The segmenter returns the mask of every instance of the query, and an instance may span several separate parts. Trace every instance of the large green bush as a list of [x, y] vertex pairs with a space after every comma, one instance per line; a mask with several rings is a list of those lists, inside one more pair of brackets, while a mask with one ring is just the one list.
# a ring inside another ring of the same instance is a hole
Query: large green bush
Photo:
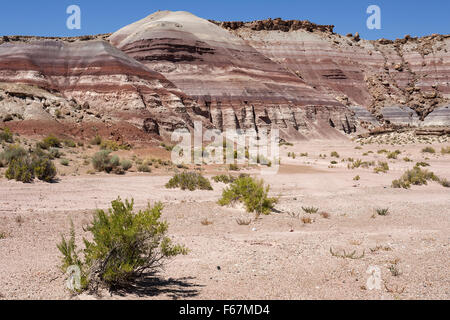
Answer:
[[422, 149], [422, 153], [428, 153], [435, 154], [436, 152], [436, 150], [432, 147], [424, 147], [426, 148]]
[[107, 150], [103, 150], [98, 152], [93, 156], [92, 161], [92, 162], [94, 169], [101, 172], [102, 171], [110, 172], [112, 170], [110, 166], [111, 157], [110, 155], [111, 151]]
[[8, 168], [5, 174], [5, 177], [10, 180], [14, 180], [19, 181], [26, 183], [31, 183], [35, 177], [32, 163], [30, 159], [25, 157], [23, 158], [13, 159], [9, 164]]
[[66, 240], [63, 236], [61, 241], [57, 246], [63, 256], [62, 267], [64, 273], [69, 266], [75, 265], [80, 268], [82, 277], [81, 282], [82, 290], [90, 289], [96, 290], [100, 284], [106, 286], [111, 289], [126, 286], [143, 275], [156, 273], [163, 267], [168, 258], [181, 254], [187, 254], [187, 249], [183, 246], [173, 244], [171, 240], [167, 235], [168, 224], [160, 220], [163, 207], [159, 202], [153, 207], [149, 205], [146, 209], [137, 213], [133, 212], [133, 201], [122, 202], [120, 198], [112, 202], [112, 207], [107, 212], [103, 210], [97, 210], [90, 225], [86, 230], [91, 233], [92, 242], [84, 238], [85, 247], [83, 260], [75, 245], [75, 233], [72, 226], [70, 239]]
[[264, 186], [263, 180], [256, 180], [251, 177], [241, 177], [236, 180], [227, 188], [222, 192], [222, 197], [219, 201], [219, 204], [223, 206], [231, 204], [235, 202], [242, 202], [245, 206], [248, 212], [254, 212], [258, 214], [263, 214], [267, 215], [270, 214], [278, 200], [277, 198], [272, 198], [268, 197], [270, 186]]
[[128, 166], [126, 162], [124, 167], [123, 167], [119, 157], [116, 155], [112, 156], [110, 155], [111, 151], [109, 150], [101, 150], [94, 155], [92, 159], [92, 163], [95, 170], [101, 172], [103, 171], [107, 173], [111, 173], [112, 172], [116, 174], [125, 174], [125, 171], [129, 169], [124, 169]]
[[9, 166], [5, 174], [6, 179], [20, 181], [26, 183], [31, 183], [36, 176], [40, 180], [47, 182], [52, 182], [56, 176], [57, 172], [53, 163], [45, 153], [39, 148], [28, 152], [20, 146], [9, 146], [0, 156], [0, 162], [3, 162]]
[[170, 189], [179, 188], [183, 190], [188, 190], [193, 191], [197, 189], [202, 190], [213, 190], [209, 180], [201, 175], [200, 173], [194, 172], [184, 172], [175, 175], [166, 185], [166, 188]]
[[124, 174], [125, 172], [121, 165], [120, 158], [116, 155], [112, 156], [110, 155], [111, 151], [109, 150], [101, 150], [94, 155], [92, 159], [92, 163], [95, 170], [100, 172], [105, 171], [103, 172], [109, 173], [113, 172], [117, 174]]
[[61, 146], [61, 141], [56, 137], [52, 135], [49, 135], [36, 145], [39, 147], [46, 150], [50, 148], [60, 148]]
[[10, 145], [6, 147], [6, 149], [1, 153], [0, 154], [0, 160], [4, 165], [8, 165], [12, 160], [16, 160], [24, 157], [28, 155], [28, 153], [25, 149], [18, 145]]
[[127, 171], [132, 168], [133, 164], [130, 160], [123, 160], [120, 164], [123, 170]]
[[47, 182], [52, 182], [55, 178], [57, 174], [57, 172], [55, 166], [51, 160], [47, 158], [43, 157], [39, 158], [36, 158], [33, 162], [32, 164], [35, 175], [39, 180]]
[[413, 185], [427, 185], [429, 180], [437, 182], [440, 182], [440, 178], [435, 175], [434, 173], [416, 166], [412, 169], [405, 172], [401, 178], [392, 182], [392, 188], [402, 188], [409, 189]]

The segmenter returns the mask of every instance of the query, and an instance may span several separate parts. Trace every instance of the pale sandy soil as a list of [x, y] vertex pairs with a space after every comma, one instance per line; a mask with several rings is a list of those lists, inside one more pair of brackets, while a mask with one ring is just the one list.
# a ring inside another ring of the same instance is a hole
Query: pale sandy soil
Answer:
[[[79, 236], [83, 235], [82, 226], [88, 223], [95, 208], [107, 208], [110, 201], [117, 197], [134, 198], [138, 208], [149, 202], [161, 201], [165, 204], [164, 217], [170, 224], [169, 231], [176, 241], [185, 244], [190, 250], [189, 255], [175, 258], [160, 275], [160, 279], [144, 281], [124, 295], [103, 295], [102, 299], [319, 299], [450, 299], [450, 190], [436, 183], [407, 190], [390, 188], [391, 182], [419, 161], [427, 161], [438, 176], [450, 179], [450, 155], [423, 155], [420, 151], [424, 145], [404, 146], [365, 145], [362, 150], [355, 150], [356, 143], [340, 141], [336, 142], [311, 142], [293, 147], [282, 147], [282, 167], [277, 175], [263, 177], [272, 186], [271, 193], [280, 196], [277, 212], [253, 222], [248, 226], [238, 226], [236, 218], [250, 215], [237, 209], [220, 207], [216, 204], [224, 184], [213, 184], [214, 192], [166, 190], [163, 185], [169, 180], [169, 174], [149, 175], [132, 173], [124, 176], [88, 175], [62, 177], [60, 183], [50, 184], [38, 183], [27, 185], [0, 179], [0, 231], [7, 235], [0, 242], [0, 297], [4, 299], [95, 299], [90, 296], [72, 297], [64, 288], [64, 276], [59, 270], [59, 253], [55, 245], [59, 241], [61, 233], [67, 233], [70, 219], [74, 221]], [[402, 150], [398, 160], [388, 160], [391, 170], [386, 174], [374, 174], [373, 168], [349, 170], [343, 158], [387, 161], [386, 156], [377, 154], [379, 149]], [[310, 215], [302, 213], [301, 206], [314, 206], [330, 214], [329, 220], [313, 213], [313, 224], [305, 224], [299, 219], [291, 217], [288, 212], [301, 213], [299, 218]], [[367, 290], [366, 283], [369, 276], [366, 272], [370, 266], [380, 266], [383, 282], [382, 290]], [[330, 248], [337, 252], [355, 252], [361, 259], [335, 258], [330, 252]], [[308, 152], [308, 157], [287, 158], [287, 152]], [[390, 214], [384, 217], [374, 214], [376, 208], [390, 208]], [[389, 269], [395, 265], [401, 274], [395, 277]], [[341, 154], [338, 160], [330, 158], [331, 150]], [[214, 224], [207, 226], [200, 224], [205, 217]], [[415, 161], [409, 164], [401, 159], [407, 156]], [[334, 168], [328, 168], [332, 160], [339, 162]], [[327, 159], [320, 159], [318, 154], [327, 154]], [[439, 152], [443, 144], [434, 146]], [[375, 152], [366, 156], [361, 155], [369, 151]], [[361, 181], [352, 180], [357, 174]]]

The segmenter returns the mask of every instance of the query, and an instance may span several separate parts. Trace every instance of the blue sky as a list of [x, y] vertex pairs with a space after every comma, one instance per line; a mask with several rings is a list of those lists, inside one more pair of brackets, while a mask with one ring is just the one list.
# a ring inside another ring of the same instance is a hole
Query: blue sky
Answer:
[[[158, 10], [182, 10], [191, 12], [203, 18], [226, 21], [237, 20], [245, 21], [269, 18], [275, 18], [307, 20], [321, 24], [334, 24], [336, 32], [343, 34], [359, 32], [364, 39], [390, 38], [389, 39], [401, 38], [405, 35], [420, 36], [436, 33], [450, 34], [450, 1], [446, 0], [370, 0], [322, 0], [227, 0], [223, 1], [209, 0], [164, 0], [18, 0], [10, 1], [3, 0], [0, 7], [0, 35], [78, 36], [84, 34], [92, 34], [113, 32]], [[66, 28], [66, 8], [73, 4], [79, 5], [82, 13], [82, 30], [70, 30]], [[382, 30], [369, 30], [366, 26], [366, 21], [369, 16], [366, 12], [367, 7], [372, 4], [381, 7]]]

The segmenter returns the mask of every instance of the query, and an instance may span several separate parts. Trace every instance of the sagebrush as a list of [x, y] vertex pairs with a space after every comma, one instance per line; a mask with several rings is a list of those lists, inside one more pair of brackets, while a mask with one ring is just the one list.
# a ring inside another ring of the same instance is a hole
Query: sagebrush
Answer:
[[173, 244], [171, 239], [167, 236], [168, 228], [167, 222], [160, 220], [163, 207], [160, 203], [137, 212], [133, 211], [134, 204], [133, 200], [124, 202], [119, 198], [112, 202], [111, 208], [107, 211], [101, 210], [96, 211], [93, 220], [86, 230], [91, 234], [92, 241], [83, 238], [85, 248], [82, 253], [77, 249], [74, 228], [72, 224], [69, 240], [62, 236], [62, 240], [57, 246], [62, 255], [62, 269], [65, 273], [70, 266], [78, 266], [81, 271], [81, 286], [80, 291], [89, 290], [95, 291], [101, 286], [111, 289], [129, 286], [133, 281], [146, 275], [152, 275], [160, 271], [169, 258], [182, 254], [187, 254], [188, 250], [182, 245]]
[[17, 145], [9, 145], [0, 155], [0, 161], [2, 165], [7, 165], [8, 167], [5, 173], [5, 177], [10, 180], [20, 181], [26, 183], [31, 183], [36, 178], [42, 181], [49, 182], [53, 182], [57, 174], [56, 168], [50, 159], [51, 157], [39, 148], [28, 151]]
[[195, 172], [184, 172], [176, 174], [166, 185], [166, 188], [171, 189], [179, 188], [182, 190], [188, 190], [192, 191], [197, 190], [213, 190], [210, 181], [199, 173]]
[[401, 178], [392, 182], [392, 188], [402, 188], [409, 189], [413, 185], [427, 185], [429, 181], [441, 182], [441, 179], [432, 172], [421, 168], [417, 166], [412, 169], [405, 172]]
[[268, 197], [270, 186], [264, 186], [263, 180], [257, 180], [251, 177], [241, 177], [236, 180], [227, 188], [223, 190], [222, 197], [219, 201], [219, 204], [223, 206], [229, 205], [236, 202], [242, 202], [245, 206], [247, 211], [266, 215], [270, 214], [278, 200], [277, 198]]

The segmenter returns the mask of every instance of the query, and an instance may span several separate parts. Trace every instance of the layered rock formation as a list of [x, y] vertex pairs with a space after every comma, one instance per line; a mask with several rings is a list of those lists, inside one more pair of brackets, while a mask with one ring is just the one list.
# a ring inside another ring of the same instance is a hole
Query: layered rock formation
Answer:
[[300, 132], [309, 130], [308, 122], [324, 120], [347, 132], [352, 132], [355, 128], [352, 115], [343, 105], [324, 92], [319, 92], [284, 67], [270, 59], [238, 37], [214, 24], [189, 13], [164, 11], [157, 13], [124, 28], [113, 34], [110, 38], [111, 43], [135, 59], [141, 62], [153, 70], [159, 71], [184, 92], [196, 100], [202, 113], [209, 117], [214, 126], [220, 129], [232, 128], [247, 129], [257, 129], [274, 125], [287, 131], [292, 128]]
[[424, 122], [426, 126], [447, 126], [450, 122], [450, 105], [446, 106], [437, 108], [427, 116]]
[[384, 120], [390, 124], [402, 125], [411, 126], [417, 126], [419, 123], [419, 118], [417, 114], [411, 109], [407, 107], [397, 106], [389, 106], [381, 108], [381, 113]]
[[192, 124], [195, 117], [190, 99], [162, 75], [149, 69], [112, 46], [108, 42], [99, 40], [73, 43], [45, 40], [26, 43], [5, 43], [0, 46], [0, 89], [3, 93], [0, 103], [0, 111], [4, 117], [16, 119], [61, 120], [78, 122], [95, 121], [104, 121], [116, 122], [125, 120], [135, 124], [146, 131], [158, 134], [169, 132], [179, 127], [187, 127]]
[[[281, 28], [277, 26], [293, 23], [280, 20], [268, 20], [257, 23], [225, 23], [219, 24], [237, 35], [257, 50], [284, 67], [322, 92], [332, 93], [337, 100], [347, 105], [362, 105], [382, 118], [381, 109], [386, 106], [405, 105], [410, 106], [423, 120], [434, 108], [447, 104], [450, 97], [450, 36], [435, 35], [422, 38], [412, 38], [408, 36], [404, 39], [393, 41], [386, 40], [372, 41], [361, 40], [358, 34], [345, 37], [333, 33], [331, 27], [315, 26], [292, 28]], [[261, 28], [255, 28], [255, 25], [265, 25]]]
[[292, 139], [307, 137], [332, 136], [339, 131], [351, 134], [359, 127], [371, 128], [388, 123], [413, 126], [436, 125], [449, 126], [450, 78], [450, 36], [434, 35], [427, 37], [396, 40], [364, 41], [357, 34], [344, 36], [333, 33], [333, 26], [322, 26], [306, 21], [284, 21], [280, 19], [248, 22], [220, 22], [204, 20], [186, 12], [161, 11], [111, 34], [74, 38], [0, 37], [0, 119], [16, 122], [36, 120], [85, 126], [88, 122], [107, 126], [126, 125], [130, 132], [166, 136], [177, 128], [191, 128], [194, 121], [201, 121], [209, 128], [267, 129], [279, 127], [283, 136]]

